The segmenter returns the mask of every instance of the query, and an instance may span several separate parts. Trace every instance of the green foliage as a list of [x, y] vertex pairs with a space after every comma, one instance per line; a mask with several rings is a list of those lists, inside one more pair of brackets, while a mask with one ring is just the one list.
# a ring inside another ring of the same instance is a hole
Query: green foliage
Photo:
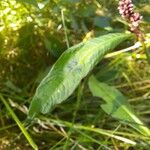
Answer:
[[3, 35], [0, 34], [0, 53], [2, 51], [4, 44], [4, 39]]
[[[52, 65], [54, 64], [67, 47], [66, 44], [66, 36], [67, 34], [69, 45], [75, 45], [80, 42], [88, 39], [105, 35], [109, 33], [118, 32], [126, 33], [128, 24], [123, 21], [119, 15], [117, 8], [118, 0], [27, 0], [1, 0], [0, 3], [0, 94], [5, 99], [16, 116], [6, 110], [9, 110], [3, 102], [0, 103], [0, 140], [0, 149], [30, 149], [32, 138], [28, 141], [24, 139], [24, 135], [17, 138], [20, 132], [16, 125], [21, 126], [26, 118], [29, 105], [38, 85], [48, 72]], [[93, 97], [87, 86], [87, 78], [85, 78], [79, 88], [81, 90], [76, 90], [65, 102], [60, 105], [54, 104], [56, 106], [52, 113], [45, 115], [41, 115], [31, 124], [26, 129], [36, 143], [39, 149], [71, 149], [86, 149], [90, 150], [101, 149], [138, 149], [142, 150], [149, 149], [149, 138], [138, 133], [134, 130], [123, 124], [104, 112], [99, 106], [102, 102], [97, 97]], [[149, 108], [150, 104], [149, 97], [149, 87], [150, 67], [147, 62], [143, 49], [141, 47], [128, 52], [113, 56], [114, 53], [108, 55], [90, 71], [100, 81], [116, 87], [125, 94], [136, 113], [145, 124], [149, 125], [150, 121], [149, 116], [150, 113]], [[146, 33], [150, 32], [150, 7], [148, 0], [138, 1], [140, 0], [134, 0], [137, 12], [141, 13], [143, 17], [141, 25], [142, 32], [145, 33], [146, 47], [149, 48], [149, 43], [150, 35]], [[77, 82], [73, 78], [69, 79], [71, 73], [63, 70], [66, 64], [71, 63], [68, 68], [72, 68], [76, 64], [72, 63], [71, 59], [68, 55], [67, 63], [60, 65], [60, 72], [65, 72], [65, 75], [57, 74], [55, 78], [57, 84], [61, 81], [60, 85], [64, 83], [63, 78], [69, 85]], [[115, 51], [130, 47], [137, 39], [131, 39], [118, 46]], [[40, 106], [50, 101], [43, 98]], [[88, 53], [94, 54], [95, 52], [91, 50], [86, 46]], [[58, 96], [57, 86], [53, 85]], [[95, 45], [93, 42], [93, 47], [91, 43], [89, 48], [93, 48]], [[90, 66], [80, 64], [86, 68]], [[62, 22], [62, 16], [64, 20], [65, 26]], [[53, 91], [50, 89], [46, 94]], [[103, 49], [101, 44], [99, 49]], [[80, 52], [80, 48], [75, 50]], [[74, 76], [76, 78], [78, 70]], [[74, 89], [69, 89], [70, 93]], [[64, 96], [66, 93], [60, 93]], [[17, 117], [21, 123], [16, 120]], [[24, 134], [24, 130], [20, 131]], [[41, 97], [44, 97], [42, 92]], [[50, 87], [46, 85], [47, 89]], [[63, 16], [61, 13], [63, 10]]]
[[70, 96], [80, 82], [98, 62], [102, 59], [104, 55], [114, 48], [123, 41], [129, 38], [131, 36], [129, 35], [118, 33], [114, 34], [110, 34], [97, 38], [88, 41], [84, 43], [84, 42], [70, 48], [65, 52], [62, 55], [54, 65], [48, 74], [42, 81], [38, 88], [37, 89], [34, 97], [31, 103], [29, 111], [29, 117], [32, 118], [40, 112], [44, 114], [49, 112], [55, 105], [60, 103]]
[[53, 56], [57, 58], [60, 56], [63, 51], [62, 52], [63, 46], [58, 39], [53, 36], [47, 36], [49, 37], [45, 37], [44, 40], [45, 47], [48, 52]]
[[38, 150], [38, 147], [37, 146], [32, 139], [27, 131], [24, 126], [18, 118], [12, 109], [7, 102], [2, 96], [3, 95], [0, 95], [0, 99], [4, 104], [6, 108], [12, 117], [15, 121], [18, 126], [26, 138], [29, 142], [31, 146], [32, 146], [34, 150]]
[[143, 134], [147, 136], [150, 136], [150, 132], [148, 128], [146, 128], [143, 124], [135, 115], [129, 105], [127, 101], [127, 98], [119, 91], [114, 87], [108, 86], [107, 84], [100, 82], [93, 77], [95, 76], [91, 76], [89, 80], [89, 86], [91, 93], [92, 91], [93, 96], [96, 96], [102, 98], [106, 103], [101, 105], [102, 109], [108, 114], [117, 119], [126, 123], [130, 125], [137, 130]]
[[38, 5], [36, 0], [17, 0], [15, 1], [27, 3], [35, 6], [38, 8]]

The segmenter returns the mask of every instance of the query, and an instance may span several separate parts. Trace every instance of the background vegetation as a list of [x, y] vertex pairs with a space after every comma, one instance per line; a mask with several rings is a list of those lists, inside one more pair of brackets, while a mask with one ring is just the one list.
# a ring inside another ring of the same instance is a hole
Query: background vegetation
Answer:
[[[13, 112], [18, 116], [19, 120], [23, 123], [25, 119], [29, 105], [37, 87], [41, 80], [47, 73], [51, 67], [59, 57], [67, 48], [80, 42], [85, 41], [91, 38], [114, 32], [127, 32], [127, 24], [121, 18], [117, 10], [118, 0], [110, 0], [106, 1], [102, 0], [40, 0], [38, 2], [39, 9], [34, 1], [28, 3], [21, 2], [24, 0], [4, 0], [0, 2], [0, 94], [4, 97], [5, 101], [9, 104]], [[48, 115], [39, 117], [34, 124], [27, 126], [28, 132], [41, 150], [60, 150], [64, 149], [71, 150], [75, 149], [88, 150], [113, 149], [117, 150], [122, 149], [134, 149], [149, 150], [149, 138], [138, 133], [133, 129], [126, 125], [117, 121], [100, 109], [100, 104], [103, 103], [100, 99], [92, 96], [87, 85], [87, 76], [67, 101], [59, 105]], [[120, 54], [113, 57], [107, 57], [100, 62], [90, 74], [94, 73], [99, 80], [115, 87], [128, 97], [129, 102], [139, 118], [148, 126], [150, 125], [150, 100], [150, 67], [146, 59], [145, 52], [140, 48], [129, 52]], [[5, 150], [32, 149], [30, 145], [26, 140], [6, 107], [0, 101], [0, 149]], [[150, 4], [149, 0], [133, 0], [137, 11], [143, 15], [141, 26], [142, 31], [145, 35], [146, 40], [150, 38]], [[131, 46], [135, 41], [130, 39], [115, 49], [117, 51]], [[113, 133], [119, 136], [119, 140], [108, 135]], [[132, 144], [136, 141], [136, 145]], [[131, 140], [129, 143], [127, 139]]]

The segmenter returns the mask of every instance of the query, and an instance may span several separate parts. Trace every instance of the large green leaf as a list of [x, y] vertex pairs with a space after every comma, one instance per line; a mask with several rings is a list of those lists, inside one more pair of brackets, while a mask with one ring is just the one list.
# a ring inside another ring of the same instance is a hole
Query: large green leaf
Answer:
[[105, 112], [113, 117], [130, 125], [143, 134], [146, 135], [150, 136], [150, 130], [146, 127], [143, 124], [136, 116], [133, 112], [133, 111], [129, 105], [127, 101], [127, 98], [118, 90], [115, 87], [109, 86], [107, 84], [100, 82], [94, 77], [93, 76], [89, 78], [89, 86], [91, 93], [92, 91], [93, 96], [96, 96], [102, 98], [106, 103], [101, 105], [102, 108]]
[[35, 6], [36, 7], [38, 7], [37, 1], [35, 0], [17, 0], [15, 1], [27, 3]]
[[77, 45], [70, 48], [62, 54], [55, 64], [53, 66], [48, 74], [42, 81], [38, 87], [32, 101], [29, 110], [28, 118], [32, 118], [40, 112], [44, 114], [49, 112], [52, 108], [55, 105], [60, 103], [69, 97], [83, 78], [87, 75], [90, 70], [92, 70], [95, 65], [101, 60], [104, 55], [114, 48], [120, 43], [125, 40], [129, 38], [131, 35], [129, 35], [121, 33], [117, 33], [113, 34], [110, 34], [97, 38], [92, 39], [86, 42], [83, 42]]

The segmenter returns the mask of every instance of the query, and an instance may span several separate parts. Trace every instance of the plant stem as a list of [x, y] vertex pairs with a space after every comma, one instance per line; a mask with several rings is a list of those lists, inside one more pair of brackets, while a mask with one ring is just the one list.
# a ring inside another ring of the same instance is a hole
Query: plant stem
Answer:
[[68, 35], [67, 34], [67, 30], [64, 17], [64, 10], [62, 8], [61, 13], [62, 22], [65, 34], [65, 38], [67, 47], [68, 49], [70, 47], [69, 42]]
[[84, 86], [84, 84], [80, 83], [80, 84], [77, 91], [77, 102], [75, 108], [75, 110], [73, 114], [72, 124], [68, 132], [68, 137], [65, 144], [63, 149], [66, 150], [68, 145], [69, 139], [72, 133], [73, 128], [76, 116], [77, 116], [77, 112], [80, 106], [81, 98], [82, 98], [82, 94]]
[[142, 47], [145, 52], [147, 59], [147, 60], [150, 65], [150, 54], [148, 50], [149, 50], [146, 46], [144, 42], [145, 41], [141, 41]]
[[20, 129], [28, 141], [31, 146], [32, 146], [34, 150], [38, 150], [38, 147], [37, 146], [32, 139], [27, 131], [24, 126], [20, 121], [16, 115], [7, 102], [0, 93], [0, 99], [4, 104], [6, 108], [9, 112], [12, 117], [17, 124]]

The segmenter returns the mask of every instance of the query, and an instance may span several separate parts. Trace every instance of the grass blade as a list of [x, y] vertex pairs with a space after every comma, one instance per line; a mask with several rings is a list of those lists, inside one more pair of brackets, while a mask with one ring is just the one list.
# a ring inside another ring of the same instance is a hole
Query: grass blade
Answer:
[[31, 146], [32, 146], [34, 150], [38, 150], [38, 147], [37, 146], [32, 139], [27, 131], [24, 126], [20, 121], [16, 115], [7, 102], [3, 97], [1, 94], [0, 97], [1, 100], [4, 104], [6, 108], [9, 112], [14, 120], [17, 124], [24, 135], [28, 141]]

